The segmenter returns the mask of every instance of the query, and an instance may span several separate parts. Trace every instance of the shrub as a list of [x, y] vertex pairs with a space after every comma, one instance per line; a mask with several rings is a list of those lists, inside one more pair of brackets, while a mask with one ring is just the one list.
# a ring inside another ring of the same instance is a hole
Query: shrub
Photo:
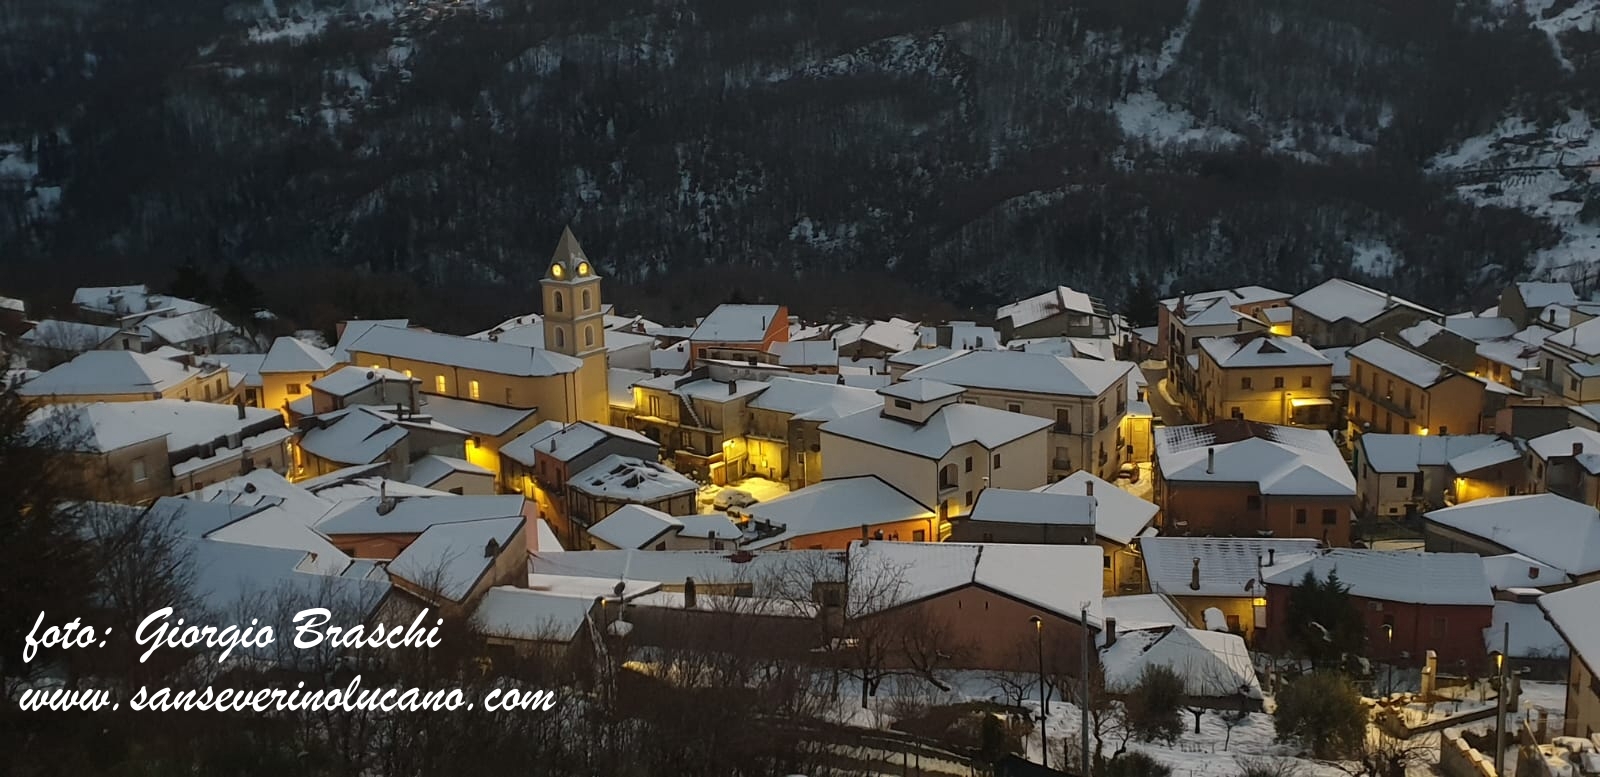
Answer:
[[1369, 716], [1361, 696], [1344, 675], [1331, 672], [1316, 672], [1296, 680], [1279, 692], [1274, 722], [1279, 742], [1295, 742], [1306, 748], [1317, 758], [1328, 759], [1346, 757], [1360, 749], [1365, 741]]

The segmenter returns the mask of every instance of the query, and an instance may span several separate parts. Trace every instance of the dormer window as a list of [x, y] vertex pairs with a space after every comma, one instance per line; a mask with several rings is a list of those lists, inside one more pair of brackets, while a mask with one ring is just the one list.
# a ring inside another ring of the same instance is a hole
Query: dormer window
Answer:
[[902, 410], [908, 410], [912, 409], [912, 404], [910, 401], [902, 399], [894, 399], [894, 405], [895, 407]]
[[586, 262], [580, 262], [577, 267], [577, 275], [581, 277], [588, 276], [591, 270], [590, 265]]

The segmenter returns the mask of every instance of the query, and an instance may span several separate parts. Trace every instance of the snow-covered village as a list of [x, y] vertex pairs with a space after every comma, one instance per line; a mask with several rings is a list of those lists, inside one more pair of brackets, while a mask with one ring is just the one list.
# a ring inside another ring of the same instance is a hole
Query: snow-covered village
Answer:
[[[402, 622], [423, 609], [438, 614], [484, 682], [545, 682], [575, 719], [625, 721], [655, 712], [639, 702], [680, 696], [753, 716], [714, 746], [778, 775], [1403, 775], [1580, 777], [1600, 771], [1600, 471], [1600, 306], [1563, 282], [1513, 282], [1488, 310], [1442, 311], [1342, 278], [1291, 291], [1251, 286], [1184, 293], [1125, 314], [1067, 286], [1046, 289], [971, 321], [803, 320], [780, 303], [719, 303], [688, 321], [657, 323], [608, 304], [600, 266], [570, 229], [561, 232], [525, 314], [475, 334], [430, 331], [405, 317], [342, 321], [332, 341], [312, 329], [270, 339], [259, 332], [270, 311], [232, 320], [215, 306], [138, 285], [78, 288], [69, 306], [37, 319], [22, 300], [0, 299], [9, 368], [0, 405], [0, 456], [22, 515], [70, 525], [91, 547], [115, 537], [117, 559], [92, 553], [87, 572], [117, 592], [91, 607], [113, 619], [144, 604], [182, 602], [194, 621], [333, 601], [354, 623]], [[221, 663], [196, 648], [159, 669], [194, 680], [250, 672], [257, 683], [325, 682], [343, 661], [393, 662], [355, 649], [308, 667], [304, 657], [257, 650]], [[580, 762], [607, 774], [605, 751], [644, 748], [627, 729], [582, 730]], [[45, 665], [7, 689], [69, 688], [114, 667]], [[379, 757], [302, 720], [303, 735], [361, 765]], [[33, 556], [64, 540], [42, 526], [7, 539], [10, 550]]]

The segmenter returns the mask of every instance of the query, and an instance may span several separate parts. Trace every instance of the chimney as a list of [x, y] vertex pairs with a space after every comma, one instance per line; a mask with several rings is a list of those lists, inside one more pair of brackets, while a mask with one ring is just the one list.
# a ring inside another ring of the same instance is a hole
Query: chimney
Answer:
[[[238, 420], [245, 420], [246, 416], [246, 407], [242, 399], [235, 403], [237, 408], [237, 416]], [[1581, 444], [1575, 443], [1574, 448], [1581, 448]]]
[[659, 378], [663, 374], [661, 368], [653, 368], [652, 373], [653, 377]]
[[490, 332], [487, 339], [491, 342], [498, 342], [498, 338], [499, 336], [498, 332]]
[[1194, 556], [1191, 574], [1191, 578], [1189, 586], [1191, 590], [1197, 591], [1201, 589], [1200, 582], [1200, 558]]
[[1266, 567], [1272, 567], [1275, 563], [1275, 548], [1268, 548], [1267, 559]]
[[845, 379], [844, 375], [840, 374], [836, 380], [837, 385], [845, 385]]
[[753, 355], [747, 356], [747, 361], [748, 365], [754, 367], [757, 363], [757, 357]]
[[379, 487], [379, 495], [380, 503], [387, 500], [386, 479], [380, 478]]
[[1108, 648], [1114, 645], [1117, 640], [1117, 623], [1115, 618], [1107, 617], [1104, 620], [1104, 647]]
[[683, 600], [685, 609], [696, 609], [697, 605], [696, 585], [693, 578], [686, 578], [683, 591]]
[[1582, 455], [1584, 451], [1583, 443], [1579, 441], [1574, 441], [1572, 444], [1572, 454], [1574, 457]]
[[733, 396], [737, 391], [737, 380], [728, 380], [728, 395]]
[[1094, 483], [1092, 479], [1086, 479], [1085, 484], [1085, 496], [1094, 496]]
[[498, 556], [501, 548], [499, 541], [495, 538], [491, 537], [486, 543], [484, 551], [484, 558], [493, 559]]
[[1208, 447], [1207, 452], [1207, 461], [1206, 474], [1214, 474], [1215, 464], [1215, 452], [1214, 448]]

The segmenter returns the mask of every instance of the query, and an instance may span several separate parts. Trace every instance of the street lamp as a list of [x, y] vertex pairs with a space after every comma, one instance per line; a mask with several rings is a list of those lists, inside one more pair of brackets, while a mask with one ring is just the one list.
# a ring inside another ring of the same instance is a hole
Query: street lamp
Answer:
[[1383, 623], [1382, 628], [1386, 637], [1386, 642], [1388, 650], [1388, 665], [1386, 689], [1386, 695], [1393, 694], [1393, 660], [1394, 656], [1392, 646], [1394, 629], [1392, 624], [1388, 623]]
[[1042, 766], [1048, 767], [1048, 741], [1046, 726], [1048, 714], [1048, 705], [1046, 693], [1044, 661], [1042, 635], [1042, 628], [1043, 622], [1040, 616], [1030, 616], [1029, 621], [1035, 626], [1038, 655], [1039, 677], [1039, 687], [1041, 706], [1041, 714], [1040, 721]]

